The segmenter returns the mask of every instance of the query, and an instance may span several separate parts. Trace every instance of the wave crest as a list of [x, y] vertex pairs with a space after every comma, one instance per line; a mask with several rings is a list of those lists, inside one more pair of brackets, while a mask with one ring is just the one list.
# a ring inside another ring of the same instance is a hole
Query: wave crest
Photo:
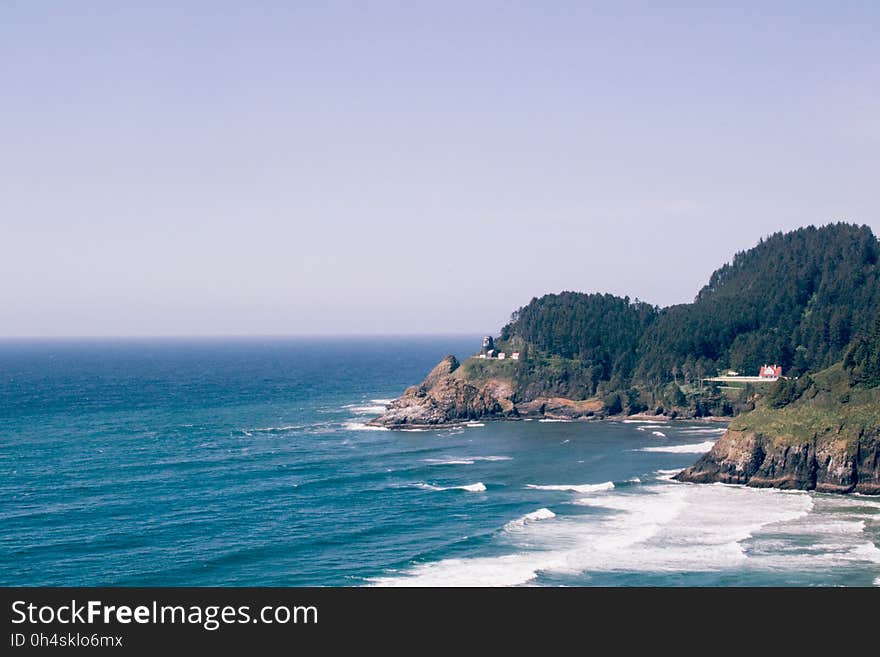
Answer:
[[481, 482], [476, 482], [472, 484], [445, 487], [437, 486], [423, 482], [416, 483], [415, 487], [423, 490], [438, 491], [460, 490], [468, 492], [485, 492], [487, 489], [485, 485]]
[[614, 489], [616, 485], [611, 481], [595, 484], [556, 485], [541, 485], [527, 484], [526, 488], [537, 490], [556, 491], [567, 491], [579, 493], [585, 493], [603, 491]]
[[556, 514], [548, 508], [541, 508], [533, 512], [526, 514], [521, 517], [511, 521], [505, 524], [504, 529], [506, 532], [523, 528], [526, 524], [542, 520], [555, 518]]
[[701, 454], [709, 451], [715, 443], [715, 441], [706, 441], [701, 443], [695, 444], [676, 445], [655, 447], [647, 447], [635, 450], [642, 452], [660, 452], [669, 453], [692, 454]]

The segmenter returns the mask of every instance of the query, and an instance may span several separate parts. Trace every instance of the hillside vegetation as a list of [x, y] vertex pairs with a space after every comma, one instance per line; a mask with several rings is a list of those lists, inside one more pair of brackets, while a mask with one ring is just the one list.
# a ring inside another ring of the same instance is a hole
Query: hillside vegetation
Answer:
[[[877, 432], [880, 427], [880, 388], [853, 387], [850, 373], [839, 363], [807, 379], [809, 383], [794, 398], [785, 390], [794, 388], [793, 383], [782, 381], [777, 383], [765, 403], [760, 403], [754, 411], [741, 415], [733, 420], [730, 426], [732, 430], [757, 432], [767, 436], [772, 436], [776, 442], [794, 444], [810, 440], [833, 436], [854, 445], [859, 438]], [[778, 404], [779, 396], [791, 399], [788, 403]]]
[[[865, 347], [852, 341], [866, 326], [870, 326], [880, 302], [880, 245], [869, 227], [841, 223], [771, 235], [717, 270], [691, 303], [661, 309], [640, 301], [605, 294], [559, 293], [536, 298], [515, 312], [497, 340], [499, 350], [519, 350], [526, 356], [509, 372], [517, 395], [523, 399], [552, 393], [580, 400], [597, 395], [605, 399], [608, 407], [631, 412], [687, 408], [695, 415], [735, 413], [752, 407], [754, 390], [743, 389], [740, 393], [700, 387], [700, 380], [727, 369], [754, 374], [764, 362], [778, 363], [789, 377], [818, 372]], [[858, 372], [869, 381], [880, 380], [880, 362], [868, 360]]]
[[843, 361], [813, 375], [804, 375], [795, 380], [780, 380], [753, 411], [735, 418], [722, 438], [692, 466], [675, 475], [678, 480], [696, 483], [733, 483], [759, 487], [795, 488], [825, 492], [880, 494], [880, 387], [875, 377], [880, 341], [877, 329], [880, 316], [870, 328], [865, 328], [855, 337]]

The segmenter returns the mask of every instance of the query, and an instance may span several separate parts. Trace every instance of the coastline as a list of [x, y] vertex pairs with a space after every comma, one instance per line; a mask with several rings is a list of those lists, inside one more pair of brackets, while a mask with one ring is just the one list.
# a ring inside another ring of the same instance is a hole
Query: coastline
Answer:
[[394, 431], [425, 431], [435, 429], [440, 430], [473, 426], [488, 422], [497, 423], [536, 422], [587, 423], [604, 422], [625, 424], [630, 422], [663, 424], [672, 423], [689, 423], [728, 424], [733, 421], [734, 417], [715, 416], [693, 417], [639, 414], [627, 415], [598, 415], [571, 417], [564, 417], [553, 415], [532, 415], [485, 417], [475, 419], [438, 423], [416, 423], [388, 425], [377, 421], [383, 416], [378, 416], [366, 422], [368, 426], [385, 428]]
[[477, 379], [468, 376], [458, 359], [449, 354], [435, 366], [420, 384], [410, 386], [398, 397], [387, 404], [381, 414], [366, 422], [370, 426], [391, 429], [439, 429], [462, 426], [474, 422], [497, 421], [546, 421], [567, 422], [596, 420], [657, 422], [664, 423], [676, 420], [723, 423], [728, 423], [734, 418], [714, 415], [695, 417], [689, 413], [679, 413], [674, 407], [671, 413], [650, 414], [643, 412], [628, 415], [610, 414], [604, 401], [597, 397], [579, 400], [558, 396], [537, 396], [524, 401], [516, 400], [515, 387], [511, 379], [494, 377]]
[[654, 415], [642, 413], [638, 413], [629, 416], [615, 415], [607, 416], [600, 418], [609, 421], [618, 421], [623, 422], [627, 421], [654, 422], [663, 423], [680, 421], [695, 422], [718, 423], [729, 423], [735, 418], [732, 416], [712, 416], [690, 417], [679, 415]]

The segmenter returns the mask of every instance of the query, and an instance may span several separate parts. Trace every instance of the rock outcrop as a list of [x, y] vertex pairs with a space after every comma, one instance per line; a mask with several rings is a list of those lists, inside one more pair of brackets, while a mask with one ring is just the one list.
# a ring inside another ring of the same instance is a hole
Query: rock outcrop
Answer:
[[560, 397], [538, 397], [530, 401], [519, 402], [516, 406], [519, 416], [526, 417], [549, 419], [567, 420], [590, 419], [596, 417], [604, 417], [604, 405], [601, 400], [595, 399], [578, 401]]
[[880, 437], [862, 435], [854, 440], [835, 435], [815, 436], [808, 440], [781, 439], [754, 431], [729, 430], [716, 444], [692, 466], [674, 477], [679, 481], [699, 483], [717, 482], [739, 484], [755, 487], [773, 487], [785, 489], [815, 490], [821, 492], [880, 494]]
[[516, 414], [515, 407], [509, 398], [511, 391], [500, 382], [490, 381], [480, 387], [454, 375], [460, 364], [452, 355], [446, 357], [432, 370], [421, 384], [408, 388], [401, 397], [390, 403], [382, 416], [371, 421], [372, 425], [396, 428], [401, 428], [412, 425], [440, 426], [488, 418], [499, 418]]
[[370, 421], [371, 425], [392, 428], [406, 428], [410, 426], [445, 426], [459, 424], [469, 421], [492, 419], [588, 419], [603, 414], [604, 405], [599, 399], [575, 401], [559, 397], [539, 397], [527, 400], [516, 400], [512, 382], [504, 378], [490, 378], [478, 381], [470, 380], [459, 371], [460, 362], [452, 355], [444, 358], [428, 375], [423, 382], [406, 390], [403, 395], [389, 404], [383, 415]]

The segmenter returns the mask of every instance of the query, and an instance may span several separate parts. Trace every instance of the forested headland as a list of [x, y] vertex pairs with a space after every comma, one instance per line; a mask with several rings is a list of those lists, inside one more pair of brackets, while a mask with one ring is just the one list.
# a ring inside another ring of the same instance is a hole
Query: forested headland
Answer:
[[[703, 379], [728, 370], [755, 375], [762, 363], [780, 364], [786, 377], [794, 378], [821, 370], [842, 359], [852, 343], [851, 358], [858, 358], [876, 338], [865, 331], [875, 323], [880, 302], [880, 245], [869, 227], [839, 223], [770, 235], [714, 272], [692, 303], [660, 308], [642, 301], [608, 295], [565, 292], [537, 297], [514, 313], [496, 341], [499, 350], [519, 350], [524, 357], [510, 368], [516, 396], [526, 398], [547, 394], [579, 399], [599, 396], [610, 413], [662, 412], [686, 408], [696, 415], [728, 415], [753, 407], [754, 389], [746, 385], [736, 392], [700, 384]], [[871, 380], [874, 365], [866, 365], [863, 376]]]

